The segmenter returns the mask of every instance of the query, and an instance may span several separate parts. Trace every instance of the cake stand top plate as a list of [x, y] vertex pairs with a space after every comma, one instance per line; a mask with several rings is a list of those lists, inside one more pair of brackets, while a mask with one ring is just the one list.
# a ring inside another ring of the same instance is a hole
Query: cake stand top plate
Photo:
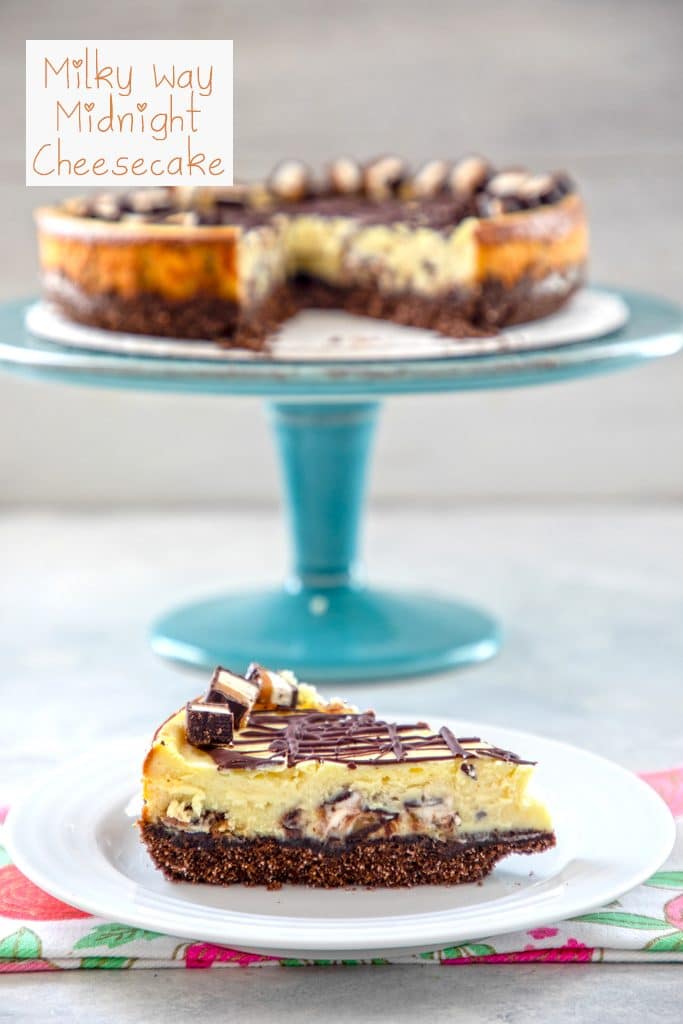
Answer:
[[[683, 346], [682, 311], [674, 303], [639, 292], [586, 290], [599, 306], [601, 295], [626, 303], [628, 318], [623, 326], [587, 340], [585, 327], [580, 340], [572, 341], [560, 319], [557, 340], [546, 330], [537, 344], [524, 335], [537, 325], [516, 330], [517, 341], [512, 344], [502, 335], [498, 343], [484, 338], [479, 355], [470, 343], [462, 354], [455, 344], [453, 354], [413, 357], [292, 359], [245, 356], [226, 359], [166, 357], [97, 351], [49, 341], [28, 330], [24, 319], [33, 302], [19, 301], [0, 304], [0, 365], [26, 375], [83, 385], [179, 392], [251, 395], [280, 399], [337, 400], [379, 397], [385, 395], [512, 387], [569, 379], [630, 366], [641, 361], [673, 354]], [[311, 311], [318, 325], [333, 334], [353, 326], [355, 319], [343, 313]], [[381, 321], [373, 324], [373, 332], [382, 332]]]

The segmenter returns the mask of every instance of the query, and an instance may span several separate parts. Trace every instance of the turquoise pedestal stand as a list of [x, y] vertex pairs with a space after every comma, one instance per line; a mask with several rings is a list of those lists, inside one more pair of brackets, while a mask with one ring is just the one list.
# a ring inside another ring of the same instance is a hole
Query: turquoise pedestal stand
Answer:
[[152, 629], [153, 649], [167, 657], [206, 668], [222, 662], [240, 671], [256, 656], [267, 665], [295, 667], [302, 676], [315, 680], [368, 679], [424, 673], [489, 658], [499, 649], [499, 630], [493, 618], [465, 604], [418, 594], [386, 592], [363, 585], [358, 563], [359, 530], [365, 492], [368, 457], [380, 403], [299, 404], [277, 402], [268, 407], [283, 466], [286, 502], [294, 549], [292, 571], [282, 589], [220, 596], [182, 607], [162, 617]]
[[[87, 327], [82, 347], [61, 345], [29, 331], [25, 324], [28, 302], [0, 303], [0, 364], [14, 372], [51, 381], [89, 386], [228, 396], [257, 396], [267, 399], [283, 466], [285, 496], [293, 540], [293, 568], [284, 586], [276, 589], [221, 595], [177, 608], [159, 619], [151, 632], [155, 651], [182, 663], [207, 668], [221, 662], [239, 671], [253, 658], [276, 667], [289, 667], [308, 679], [342, 681], [413, 675], [478, 661], [493, 655], [499, 646], [499, 628], [490, 616], [464, 603], [419, 594], [381, 591], [365, 585], [358, 569], [358, 542], [369, 451], [381, 399], [390, 396], [541, 385], [611, 371], [676, 353], [683, 343], [680, 308], [669, 302], [641, 293], [621, 291], [630, 315], [624, 327], [592, 340], [517, 351], [501, 350], [478, 355], [407, 359], [288, 361], [242, 359], [211, 361], [88, 350]], [[344, 331], [344, 313], [328, 325], [329, 336]]]

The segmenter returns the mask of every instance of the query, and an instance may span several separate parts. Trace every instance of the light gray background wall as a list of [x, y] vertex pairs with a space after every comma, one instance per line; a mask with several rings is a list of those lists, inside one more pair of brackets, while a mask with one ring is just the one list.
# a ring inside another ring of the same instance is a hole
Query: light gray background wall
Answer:
[[[394, 150], [414, 160], [476, 149], [501, 162], [527, 162], [536, 167], [567, 166], [579, 179], [591, 209], [594, 243], [594, 279], [653, 290], [682, 299], [683, 143], [681, 132], [683, 5], [675, 0], [456, 2], [253, 0], [95, 3], [83, 0], [0, 0], [0, 83], [5, 100], [0, 172], [3, 206], [1, 298], [33, 293], [36, 275], [31, 209], [59, 192], [23, 187], [23, 50], [25, 38], [234, 38], [236, 50], [236, 165], [239, 176], [261, 175], [284, 153], [317, 163], [342, 150], [365, 157]], [[519, 392], [395, 400], [387, 403], [375, 468], [374, 495], [389, 500], [569, 498], [680, 499], [683, 494], [683, 358], [608, 378]], [[0, 376], [0, 503], [120, 503], [271, 502], [276, 496], [276, 469], [259, 403], [251, 400], [166, 397], [78, 390]]]

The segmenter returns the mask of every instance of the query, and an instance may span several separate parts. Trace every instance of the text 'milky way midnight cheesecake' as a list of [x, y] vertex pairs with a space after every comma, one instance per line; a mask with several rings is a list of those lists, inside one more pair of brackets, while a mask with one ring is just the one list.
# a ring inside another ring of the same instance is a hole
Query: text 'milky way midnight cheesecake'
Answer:
[[433, 159], [412, 174], [398, 157], [382, 157], [365, 165], [342, 157], [328, 167], [324, 180], [316, 181], [303, 163], [281, 162], [265, 183], [221, 189], [152, 188], [75, 200], [36, 211], [44, 293], [71, 320], [118, 331], [192, 339], [212, 339], [231, 347], [265, 349], [274, 331], [296, 311], [310, 307], [339, 309], [436, 331], [454, 338], [490, 333], [507, 325], [538, 319], [560, 308], [583, 280], [588, 253], [587, 221], [582, 201], [565, 172], [536, 174], [518, 169], [498, 171], [481, 157], [466, 157], [454, 163]]
[[158, 728], [143, 767], [142, 838], [153, 860], [169, 879], [200, 883], [264, 885], [274, 888], [288, 882], [328, 888], [348, 886], [393, 887], [479, 881], [508, 853], [538, 853], [556, 844], [550, 813], [531, 789], [534, 764], [477, 737], [456, 737], [447, 726], [434, 730], [425, 722], [402, 724], [383, 721], [340, 701], [326, 702], [312, 686], [298, 682], [290, 672], [276, 673], [253, 664], [244, 678], [219, 667], [206, 694], [175, 713]]

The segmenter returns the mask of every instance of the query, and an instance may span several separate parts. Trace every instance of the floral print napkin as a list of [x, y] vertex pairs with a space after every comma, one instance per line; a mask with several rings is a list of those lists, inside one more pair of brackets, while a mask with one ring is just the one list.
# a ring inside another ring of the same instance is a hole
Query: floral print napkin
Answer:
[[260, 967], [292, 967], [310, 965], [385, 963], [450, 966], [485, 963], [638, 961], [642, 962], [683, 961], [683, 766], [669, 771], [647, 774], [642, 777], [660, 793], [677, 819], [677, 840], [669, 861], [645, 883], [613, 903], [597, 911], [554, 925], [475, 941], [422, 954], [367, 960], [353, 959], [338, 961], [267, 957], [189, 939], [183, 940], [115, 922], [104, 921], [63, 903], [36, 887], [13, 865], [7, 853], [0, 846], [0, 973], [81, 969]]

